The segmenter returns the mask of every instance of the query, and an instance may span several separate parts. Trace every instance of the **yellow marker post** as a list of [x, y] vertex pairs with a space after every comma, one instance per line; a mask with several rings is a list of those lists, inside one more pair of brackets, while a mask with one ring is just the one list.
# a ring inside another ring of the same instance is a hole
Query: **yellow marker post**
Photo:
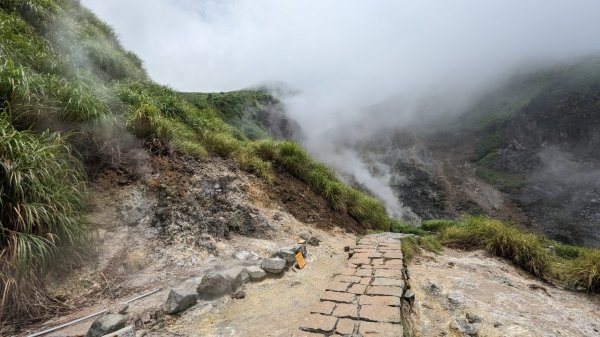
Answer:
[[295, 258], [298, 266], [301, 270], [305, 265], [305, 261], [301, 251], [298, 251], [295, 255]]

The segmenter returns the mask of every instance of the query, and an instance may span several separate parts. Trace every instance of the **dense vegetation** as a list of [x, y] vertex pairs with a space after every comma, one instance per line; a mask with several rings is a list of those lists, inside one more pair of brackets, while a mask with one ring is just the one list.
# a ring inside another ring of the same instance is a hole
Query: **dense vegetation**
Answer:
[[600, 250], [564, 244], [548, 239], [541, 235], [525, 232], [513, 226], [499, 220], [481, 216], [468, 216], [458, 220], [437, 220], [427, 221], [422, 224], [421, 230], [431, 232], [420, 237], [406, 239], [403, 243], [403, 252], [409, 260], [418, 253], [418, 246], [430, 251], [439, 252], [440, 248], [440, 243], [447, 246], [464, 249], [484, 249], [494, 255], [508, 259], [518, 266], [538, 277], [545, 279], [558, 281], [571, 288], [600, 292]]
[[285, 170], [307, 183], [331, 202], [332, 206], [353, 216], [366, 228], [387, 228], [390, 222], [381, 202], [341, 182], [328, 167], [314, 161], [302, 147], [291, 141], [274, 141], [267, 136], [267, 110], [281, 108], [276, 98], [261, 90], [246, 90], [230, 93], [179, 93], [167, 87], [156, 84], [149, 79], [139, 58], [121, 47], [112, 29], [74, 0], [5, 0], [0, 3], [0, 298], [0, 322], [40, 318], [56, 302], [43, 292], [43, 279], [48, 270], [87, 239], [87, 225], [83, 215], [86, 197], [86, 182], [96, 169], [122, 164], [122, 134], [131, 133], [148, 147], [166, 148], [170, 151], [199, 157], [214, 155], [232, 158], [243, 169], [270, 181], [274, 169]]

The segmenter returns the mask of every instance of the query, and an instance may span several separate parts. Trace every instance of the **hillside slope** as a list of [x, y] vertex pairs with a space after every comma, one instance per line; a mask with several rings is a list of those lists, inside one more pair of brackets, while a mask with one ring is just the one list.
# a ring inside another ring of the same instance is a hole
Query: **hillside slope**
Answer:
[[1, 322], [18, 320], [23, 322], [65, 309], [64, 301], [48, 295], [44, 288], [47, 272], [59, 267], [68, 272], [83, 253], [81, 248], [91, 245], [93, 225], [86, 217], [89, 200], [88, 185], [109, 171], [116, 171], [130, 179], [144, 179], [154, 171], [148, 160], [153, 156], [206, 158], [217, 156], [230, 160], [237, 168], [271, 183], [278, 179], [277, 171], [295, 177], [324, 199], [338, 214], [354, 218], [362, 229], [387, 227], [390, 221], [382, 204], [374, 198], [342, 183], [328, 167], [313, 160], [309, 154], [296, 143], [286, 140], [276, 141], [298, 132], [295, 124], [285, 116], [278, 100], [263, 90], [247, 90], [230, 93], [200, 94], [180, 93], [149, 79], [138, 57], [122, 48], [113, 30], [75, 0], [9, 0], [0, 2], [0, 172], [0, 262]]
[[568, 243], [600, 247], [600, 187], [599, 183], [600, 155], [600, 57], [591, 57], [574, 63], [557, 65], [539, 71], [519, 74], [482, 96], [461, 114], [391, 130], [364, 142], [362, 146], [370, 151], [372, 157], [389, 165], [393, 174], [392, 183], [400, 199], [423, 219], [444, 217], [454, 218], [463, 213], [486, 214], [508, 220], [544, 233], [550, 237]]

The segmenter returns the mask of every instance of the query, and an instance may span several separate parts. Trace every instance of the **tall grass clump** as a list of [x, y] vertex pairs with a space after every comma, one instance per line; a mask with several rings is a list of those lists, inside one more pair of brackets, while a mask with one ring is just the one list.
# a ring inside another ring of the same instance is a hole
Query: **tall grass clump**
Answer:
[[440, 234], [442, 242], [449, 245], [470, 248], [483, 248], [492, 254], [511, 260], [517, 265], [539, 277], [544, 277], [549, 270], [550, 256], [548, 250], [544, 244], [544, 238], [539, 235], [524, 232], [499, 220], [481, 216], [473, 216], [465, 218], [460, 226], [450, 226], [444, 229]]
[[46, 132], [39, 134], [14, 130], [5, 115], [0, 119], [0, 300], [1, 321], [38, 317], [45, 311], [50, 300], [44, 294], [39, 286], [45, 274], [65, 251], [75, 247], [86, 238], [87, 234], [85, 222], [81, 216], [84, 204], [86, 186], [85, 179], [80, 162], [71, 152], [70, 148], [60, 136]]
[[600, 292], [600, 251], [592, 249], [578, 247], [580, 252], [576, 257], [559, 260], [556, 264], [555, 270], [557, 278], [565, 283], [569, 287], [577, 289], [582, 288], [589, 291]]

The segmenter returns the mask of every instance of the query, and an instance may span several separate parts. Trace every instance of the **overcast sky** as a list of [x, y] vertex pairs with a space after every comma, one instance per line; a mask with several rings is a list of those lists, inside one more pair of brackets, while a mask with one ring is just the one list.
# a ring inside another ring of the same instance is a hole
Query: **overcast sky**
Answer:
[[114, 27], [124, 46], [141, 56], [152, 79], [183, 91], [227, 91], [269, 82], [285, 82], [303, 93], [287, 101], [290, 112], [304, 128], [309, 140], [306, 146], [323, 159], [332, 159], [330, 150], [322, 150], [330, 134], [339, 125], [357, 118], [362, 107], [399, 95], [406, 101], [402, 108], [388, 115], [391, 125], [416, 116], [414, 106], [433, 94], [444, 108], [453, 109], [469, 103], [479, 91], [503, 79], [518, 68], [528, 68], [598, 52], [600, 48], [600, 0], [417, 0], [411, 1], [389, 0], [142, 0], [81, 0], [102, 19]]

